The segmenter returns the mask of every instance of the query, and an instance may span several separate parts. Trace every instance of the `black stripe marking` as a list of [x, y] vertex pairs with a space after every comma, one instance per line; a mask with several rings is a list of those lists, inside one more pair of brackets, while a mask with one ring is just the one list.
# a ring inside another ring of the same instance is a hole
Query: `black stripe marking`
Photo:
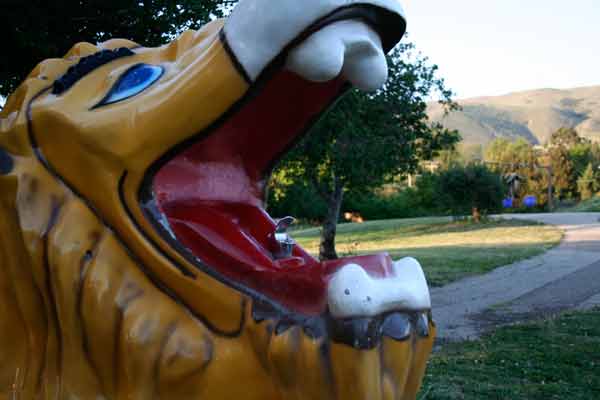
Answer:
[[131, 56], [135, 54], [131, 49], [124, 47], [123, 47], [112, 50], [104, 49], [88, 56], [81, 57], [77, 63], [68, 68], [67, 72], [54, 82], [52, 90], [52, 94], [59, 95], [65, 92], [86, 75], [98, 68], [115, 60], [121, 58]]
[[0, 149], [0, 175], [6, 175], [12, 172], [12, 171], [14, 167], [14, 161], [12, 157], [5, 149], [1, 148]]
[[324, 340], [319, 349], [319, 353], [321, 362], [324, 368], [325, 378], [328, 382], [332, 392], [332, 398], [339, 398], [337, 393], [338, 391], [332, 362], [331, 357], [331, 342]]
[[197, 275], [185, 266], [181, 264], [167, 253], [162, 250], [139, 224], [137, 220], [134, 217], [125, 200], [124, 187], [128, 175], [128, 171], [124, 171], [119, 180], [118, 187], [119, 198], [124, 209], [130, 221], [134, 224], [137, 229], [146, 240], [153, 245], [154, 248], [158, 249], [160, 254], [164, 257], [184, 275], [189, 278], [196, 279]]
[[235, 68], [238, 72], [243, 78], [248, 85], [252, 85], [252, 80], [246, 70], [237, 57], [237, 56], [233, 51], [229, 43], [225, 32], [222, 28], [219, 33], [219, 38], [225, 50], [233, 63]]
[[119, 382], [119, 368], [120, 352], [119, 354], [120, 346], [120, 338], [123, 337], [123, 326], [124, 314], [133, 302], [144, 294], [143, 290], [139, 288], [133, 288], [138, 290], [135, 290], [130, 294], [119, 304], [117, 304], [117, 318], [113, 329], [114, 337], [113, 360], [113, 380], [115, 396], [118, 394]]
[[87, 331], [83, 315], [83, 302], [85, 282], [89, 272], [90, 265], [92, 261], [97, 253], [97, 249], [102, 237], [101, 233], [93, 232], [92, 235], [93, 240], [90, 249], [86, 251], [80, 259], [79, 274], [79, 279], [76, 296], [76, 302], [77, 314], [81, 329], [82, 344], [82, 348], [84, 355], [94, 374], [98, 380], [104, 394], [106, 389], [98, 371], [98, 368], [91, 356], [91, 355]]

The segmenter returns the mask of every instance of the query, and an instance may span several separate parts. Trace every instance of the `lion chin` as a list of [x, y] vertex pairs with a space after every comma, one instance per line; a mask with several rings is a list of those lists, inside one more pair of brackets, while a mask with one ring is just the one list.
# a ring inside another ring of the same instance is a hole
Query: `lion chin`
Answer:
[[78, 43], [64, 58], [42, 61], [10, 98], [0, 114], [0, 399], [303, 399], [403, 400], [416, 398], [435, 336], [428, 285], [419, 262], [410, 258], [394, 262], [385, 254], [319, 262], [296, 244], [283, 252], [276, 222], [264, 210], [265, 183], [273, 165], [351, 85], [367, 91], [377, 90], [387, 79], [386, 53], [403, 37], [406, 23], [397, 0], [241, 0], [229, 18], [212, 22], [198, 31], [188, 31], [164, 47], [146, 48], [126, 40], [113, 40], [97, 45]]

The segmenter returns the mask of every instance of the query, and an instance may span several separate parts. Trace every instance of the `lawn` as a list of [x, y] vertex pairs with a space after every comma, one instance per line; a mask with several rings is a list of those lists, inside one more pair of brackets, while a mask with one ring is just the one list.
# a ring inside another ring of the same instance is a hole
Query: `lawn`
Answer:
[[563, 211], [574, 212], [600, 212], [600, 196], [593, 197], [595, 198], [584, 201], [573, 207]]
[[[532, 222], [511, 220], [490, 221], [478, 224], [470, 222], [454, 222], [447, 218], [419, 218], [394, 220], [372, 221], [361, 224], [342, 224], [338, 226], [337, 249], [340, 256], [354, 255], [387, 251], [395, 259], [409, 256], [417, 258], [422, 264], [429, 282], [433, 286], [440, 286], [469, 275], [481, 274], [492, 270], [497, 267], [540, 254], [559, 243], [563, 233], [557, 228]], [[319, 228], [295, 230], [292, 235], [303, 247], [313, 254], [318, 254], [319, 236]]]
[[486, 399], [495, 400], [514, 399], [543, 400], [556, 399], [583, 400], [600, 399], [600, 309], [590, 312], [566, 314], [559, 318], [533, 324], [519, 325], [501, 329], [479, 341], [445, 345], [443, 350], [434, 354], [430, 361], [419, 400], [475, 400]]

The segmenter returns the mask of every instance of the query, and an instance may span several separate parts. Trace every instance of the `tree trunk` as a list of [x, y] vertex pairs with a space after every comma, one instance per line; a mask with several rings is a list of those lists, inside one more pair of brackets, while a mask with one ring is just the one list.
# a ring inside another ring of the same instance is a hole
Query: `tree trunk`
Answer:
[[328, 209], [327, 214], [323, 223], [320, 242], [320, 251], [319, 256], [320, 260], [333, 260], [338, 258], [335, 247], [335, 240], [337, 228], [337, 224], [340, 214], [343, 197], [343, 184], [337, 179], [335, 179], [334, 190], [329, 196], [327, 203]]

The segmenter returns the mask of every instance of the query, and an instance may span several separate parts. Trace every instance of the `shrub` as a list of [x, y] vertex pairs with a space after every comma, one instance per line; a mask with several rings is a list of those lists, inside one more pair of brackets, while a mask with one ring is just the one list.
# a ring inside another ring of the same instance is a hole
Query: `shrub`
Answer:
[[593, 167], [590, 162], [581, 177], [577, 180], [578, 189], [580, 196], [583, 201], [591, 199], [594, 195], [594, 193], [598, 190], [598, 186], [594, 172]]
[[418, 191], [414, 189], [407, 189], [390, 195], [383, 195], [372, 192], [360, 194], [351, 193], [347, 194], [342, 207], [343, 211], [359, 213], [365, 220], [375, 220], [399, 218], [410, 218], [431, 215], [431, 211], [419, 204], [419, 200]]
[[461, 166], [454, 167], [440, 174], [436, 192], [437, 200], [440, 204], [442, 208], [446, 209], [453, 215], [464, 215], [478, 212], [484, 215], [490, 213], [502, 211], [502, 201], [505, 195], [506, 189], [501, 176], [483, 165], [472, 164], [465, 167]]
[[[456, 166], [439, 174], [425, 173], [418, 179], [416, 188], [410, 188], [384, 195], [378, 190], [360, 192], [346, 192], [342, 206], [342, 216], [347, 212], [358, 214], [366, 220], [376, 220], [398, 218], [411, 218], [438, 215], [470, 215], [475, 207], [481, 215], [501, 211], [503, 198], [505, 193], [505, 186], [500, 175], [481, 165], [470, 165], [466, 167]], [[326, 204], [310, 184], [299, 181], [287, 181], [280, 179], [284, 183], [272, 188], [269, 194], [268, 211], [274, 217], [291, 215], [302, 220], [316, 222], [321, 221], [326, 213]]]

